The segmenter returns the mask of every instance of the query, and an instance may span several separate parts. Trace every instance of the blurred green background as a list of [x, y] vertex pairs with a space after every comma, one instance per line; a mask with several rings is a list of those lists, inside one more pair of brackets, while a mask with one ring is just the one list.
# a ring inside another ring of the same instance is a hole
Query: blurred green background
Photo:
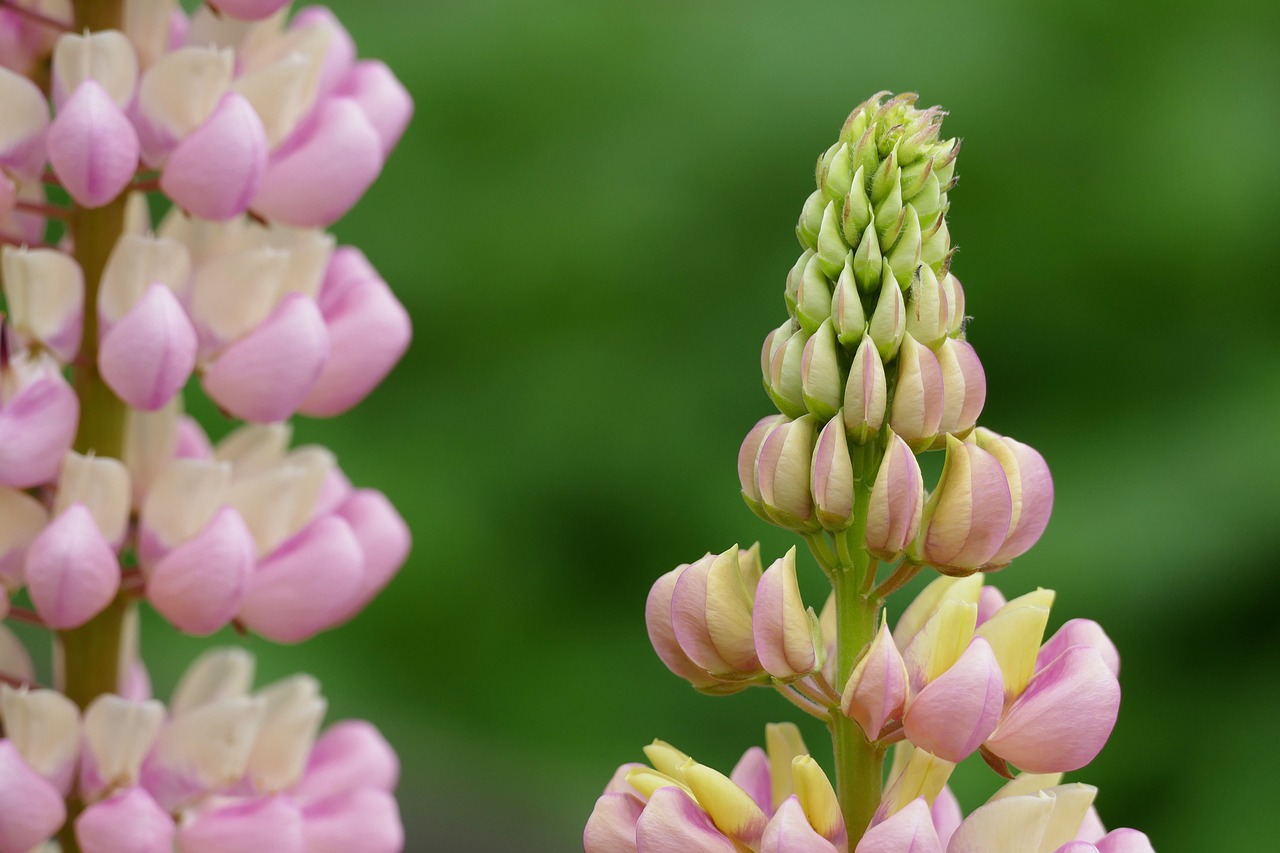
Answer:
[[[717, 700], [700, 696], [666, 672], [649, 648], [642, 617], [645, 592], [658, 575], [705, 552], [760, 539], [770, 560], [793, 541], [755, 518], [739, 500], [734, 460], [742, 435], [771, 408], [759, 384], [758, 346], [783, 317], [782, 282], [799, 249], [792, 228], [812, 184], [812, 166], [852, 107], [877, 89], [912, 90], [950, 110], [945, 132], [965, 138], [950, 220], [975, 343], [986, 366], [990, 390], [983, 423], [1038, 446], [1055, 470], [1057, 512], [1040, 546], [995, 579], [1010, 596], [1042, 585], [1060, 590], [1051, 628], [1075, 615], [1101, 620], [1123, 652], [1124, 705], [1112, 744], [1079, 778], [1099, 785], [1103, 820], [1146, 829], [1161, 852], [1272, 849], [1271, 774], [1276, 758], [1280, 470], [1280, 290], [1272, 268], [1280, 213], [1280, 16], [1274, 2], [1057, 3], [611, 2], [478, 0], [411, 4], [332, 2], [367, 56], [384, 58], [415, 95], [418, 116], [378, 184], [335, 232], [364, 250], [415, 316], [416, 340], [402, 366], [364, 405], [336, 421], [299, 421], [298, 440], [330, 444], [354, 482], [386, 490], [416, 534], [414, 556], [390, 589], [353, 623], [296, 648], [256, 642], [262, 680], [305, 669], [322, 678], [334, 718], [370, 717], [398, 747], [405, 767], [400, 795], [412, 851], [571, 851], [609, 773], [657, 736], [726, 771], [771, 720], [797, 716], [780, 698], [762, 691]], [[161, 693], [205, 642], [180, 637], [149, 621], [145, 654]], [[997, 782], [985, 767], [964, 767], [956, 784], [966, 808], [978, 804]], [[820, 574], [805, 554], [806, 588], [817, 605]], [[830, 757], [824, 730], [804, 729], [817, 756]]]

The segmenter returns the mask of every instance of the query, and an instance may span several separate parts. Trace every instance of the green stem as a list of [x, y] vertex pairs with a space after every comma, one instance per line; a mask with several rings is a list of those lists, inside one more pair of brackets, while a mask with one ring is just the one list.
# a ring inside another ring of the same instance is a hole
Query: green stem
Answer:
[[[82, 270], [85, 284], [84, 327], [81, 351], [73, 370], [73, 382], [80, 405], [80, 419], [75, 444], [77, 452], [121, 459], [123, 454], [127, 408], [102, 380], [97, 364], [99, 337], [97, 306], [101, 278], [109, 257], [124, 229], [126, 199], [123, 195], [101, 208], [75, 210], [68, 222], [75, 257]], [[60, 632], [64, 678], [64, 693], [83, 710], [99, 696], [119, 690], [121, 643], [128, 602], [122, 595], [86, 624], [74, 629]], [[121, 28], [123, 0], [74, 0], [75, 32]], [[81, 853], [73, 826], [84, 805], [74, 792], [67, 800], [67, 818], [58, 837], [62, 853]]]
[[[855, 492], [854, 522], [850, 529], [836, 535], [836, 559], [824, 567], [833, 582], [837, 620], [836, 669], [836, 691], [842, 690], [865, 650], [875, 637], [883, 599], [867, 593], [878, 566], [865, 546], [867, 519], [871, 490], [883, 451], [875, 442], [854, 449]], [[852, 849], [865, 832], [881, 800], [884, 750], [869, 742], [856, 722], [835, 709], [828, 718], [834, 749], [837, 793]]]

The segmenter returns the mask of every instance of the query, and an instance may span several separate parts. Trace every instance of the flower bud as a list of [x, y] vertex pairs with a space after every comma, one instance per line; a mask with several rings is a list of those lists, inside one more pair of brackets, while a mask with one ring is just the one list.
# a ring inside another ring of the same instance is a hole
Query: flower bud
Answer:
[[69, 254], [49, 249], [31, 250], [4, 245], [2, 256], [4, 293], [7, 301], [8, 321], [19, 340], [28, 345], [38, 343], [47, 348], [62, 362], [71, 362], [80, 348], [84, 302], [84, 279], [79, 265]]
[[850, 253], [850, 247], [845, 243], [841, 223], [841, 215], [834, 201], [828, 203], [825, 209], [819, 232], [816, 257], [823, 273], [830, 279], [835, 279], [844, 267]]
[[930, 267], [921, 264], [912, 277], [899, 276], [900, 280], [911, 280], [911, 285], [906, 324], [907, 333], [927, 347], [936, 350], [947, 336], [948, 316], [948, 306], [945, 293]]
[[915, 208], [908, 204], [903, 212], [904, 223], [893, 247], [886, 257], [886, 262], [900, 281], [910, 281], [919, 267], [922, 251], [922, 239], [918, 216]]
[[985, 429], [976, 431], [977, 445], [991, 454], [999, 462], [1006, 476], [1011, 495], [1012, 509], [1009, 531], [1003, 544], [988, 562], [991, 568], [1002, 567], [1032, 547], [1038, 540], [1047, 526], [1053, 503], [1053, 485], [1049, 470], [1042, 456], [1029, 446]]
[[245, 212], [261, 186], [267, 168], [267, 140], [263, 124], [246, 98], [235, 92], [228, 92], [208, 119], [197, 129], [179, 143], [169, 156], [160, 177], [161, 189], [189, 214], [212, 221], [227, 221]]
[[78, 426], [79, 406], [76, 395], [53, 361], [45, 357], [30, 359], [21, 357], [6, 361], [4, 334], [0, 331], [0, 485], [24, 489], [54, 480], [64, 456], [71, 447]]
[[868, 227], [864, 232], [854, 255], [852, 265], [855, 279], [862, 292], [873, 293], [881, 286], [883, 260], [879, 242], [875, 228]]
[[700, 668], [722, 679], [734, 679], [760, 672], [761, 667], [756, 651], [752, 625], [753, 590], [743, 576], [736, 546], [719, 555], [708, 555], [688, 567], [678, 578], [672, 592], [671, 613], [674, 635], [684, 653]]
[[28, 590], [37, 611], [47, 626], [60, 630], [78, 627], [103, 610], [114, 598], [120, 584], [120, 568], [113, 550], [104, 537], [89, 509], [82, 503], [72, 505], [50, 523], [29, 546], [26, 555], [25, 576]]
[[836, 149], [829, 162], [822, 180], [822, 185], [831, 199], [843, 199], [851, 190], [854, 174], [851, 159], [851, 150], [847, 143], [836, 143]]
[[158, 560], [150, 571], [147, 583], [147, 598], [157, 610], [183, 632], [198, 635], [207, 635], [228, 624], [240, 609], [246, 595], [255, 560], [254, 542], [249, 530], [235, 509], [225, 506], [218, 510], [204, 530], [171, 550]]
[[771, 343], [772, 356], [765, 387], [771, 399], [781, 412], [790, 417], [799, 417], [807, 413], [804, 398], [802, 376], [803, 354], [809, 337], [801, 328], [780, 329], [774, 333]]
[[830, 418], [841, 408], [845, 379], [844, 371], [840, 363], [842, 355], [831, 320], [827, 318], [805, 344], [801, 361], [801, 383], [803, 396], [807, 410], [819, 418], [825, 419]]
[[171, 853], [176, 826], [173, 820], [142, 787], [133, 787], [89, 806], [75, 821], [75, 835], [82, 853]]
[[196, 333], [182, 307], [170, 289], [162, 284], [152, 284], [140, 301], [103, 336], [98, 356], [99, 366], [104, 380], [118, 396], [132, 407], [146, 411], [154, 411], [164, 406], [181, 390], [195, 367], [197, 344]]
[[1012, 506], [1008, 482], [998, 461], [988, 452], [949, 436], [942, 474], [924, 509], [921, 534], [913, 547], [913, 556], [940, 569], [968, 574], [987, 563], [1002, 546], [1009, 528]]
[[787, 307], [788, 313], [794, 317], [796, 312], [797, 297], [805, 270], [809, 262], [814, 256], [814, 250], [806, 248], [799, 257], [787, 274], [784, 292], [784, 301]]
[[763, 509], [776, 524], [796, 531], [815, 531], [817, 527], [810, 488], [810, 472], [815, 440], [814, 433], [815, 420], [812, 415], [806, 415], [795, 420], [777, 425], [764, 439], [757, 458], [756, 472]]
[[796, 576], [795, 552], [793, 548], [763, 573], [755, 593], [753, 617], [753, 634], [755, 650], [765, 671], [776, 678], [788, 681], [820, 669], [825, 651], [815, 613], [803, 605]]
[[832, 297], [831, 310], [831, 319], [840, 343], [847, 347], [851, 347], [863, 339], [866, 332], [867, 319], [858, 289], [852, 267], [851, 259], [848, 259], [838, 278]]
[[139, 142], [136, 132], [120, 107], [97, 81], [86, 78], [62, 106], [48, 130], [47, 146], [50, 163], [66, 191], [79, 205], [89, 208], [101, 207], [117, 197], [133, 178], [139, 159]]
[[821, 432], [815, 449], [812, 466], [812, 492], [817, 520], [828, 530], [844, 530], [854, 522], [854, 474], [842, 417], [832, 417]]
[[829, 201], [822, 189], [818, 189], [807, 198], [802, 210], [796, 229], [797, 237], [801, 244], [810, 252], [817, 252], [818, 238], [825, 209]]
[[904, 732], [911, 743], [946, 760], [958, 763], [976, 750], [991, 734], [999, 723], [1003, 702], [1003, 678], [994, 654], [985, 639], [976, 636], [959, 660], [941, 675], [926, 685], [908, 706], [904, 719]]
[[942, 417], [939, 427], [940, 432], [964, 436], [973, 428], [985, 402], [986, 394], [986, 383], [985, 374], [975, 351], [968, 343], [952, 338], [944, 338], [937, 354], [942, 377], [944, 404]]
[[868, 334], [875, 344], [883, 360], [887, 362], [897, 354], [905, 334], [906, 324], [906, 304], [900, 288], [891, 271], [887, 267], [873, 313], [868, 326]]
[[65, 820], [66, 814], [62, 796], [55, 787], [33, 770], [23, 759], [10, 741], [0, 739], [0, 849], [8, 853], [19, 853], [36, 848], [56, 833]]
[[787, 421], [785, 415], [772, 415], [762, 419], [749, 431], [742, 444], [737, 458], [739, 479], [744, 499], [753, 512], [765, 519], [769, 520], [760, 503], [760, 495], [756, 472], [756, 462], [760, 448], [769, 432], [776, 426]]
[[319, 305], [326, 324], [330, 346], [330, 354], [318, 379], [299, 409], [310, 416], [331, 416], [342, 412], [359, 402], [385, 377], [404, 354], [411, 340], [411, 326], [408, 314], [387, 285], [363, 261], [358, 249], [344, 247], [333, 254], [319, 297]]
[[795, 294], [795, 316], [806, 335], [812, 335], [825, 320], [831, 315], [832, 285], [822, 266], [820, 256], [815, 254], [810, 257], [797, 281], [797, 288]]
[[[383, 164], [382, 141], [357, 104], [346, 98], [330, 98], [321, 103], [298, 136], [292, 139], [287, 150], [274, 155], [252, 206], [253, 210], [267, 218], [298, 227], [324, 227], [343, 216], [365, 192], [380, 172]], [[327, 174], [331, 179], [323, 181], [313, 180], [315, 174]]]
[[895, 434], [890, 432], [886, 450], [875, 479], [867, 512], [866, 546], [878, 559], [889, 561], [897, 560], [918, 535], [924, 502], [924, 488], [922, 476], [918, 463], [907, 444]]
[[896, 244], [905, 224], [905, 211], [903, 207], [899, 176], [895, 174], [886, 196], [875, 205], [875, 226], [881, 247], [887, 253], [890, 248]]
[[235, 416], [261, 423], [283, 420], [295, 411], [314, 386], [329, 355], [329, 343], [323, 318], [312, 300], [300, 294], [290, 294], [284, 298], [268, 318], [256, 329], [224, 350], [204, 374], [204, 388], [219, 405]]
[[250, 581], [249, 591], [239, 613], [240, 620], [252, 630], [275, 642], [296, 643], [334, 624], [360, 586], [363, 555], [350, 527], [345, 520], [332, 515], [319, 518], [285, 543], [259, 564]]
[[890, 428], [915, 451], [923, 450], [932, 443], [941, 422], [944, 404], [941, 368], [934, 353], [908, 334], [904, 338], [899, 352], [897, 380], [890, 413]]
[[905, 664], [883, 620], [881, 627], [874, 640], [853, 671], [844, 687], [841, 703], [842, 713], [858, 722], [869, 741], [877, 739], [887, 722], [901, 718], [908, 696], [908, 676]]
[[842, 416], [844, 428], [855, 443], [864, 444], [877, 436], [884, 422], [887, 403], [887, 381], [881, 356], [870, 335], [862, 339], [852, 363], [844, 390]]
[[849, 191], [845, 198], [841, 215], [843, 231], [848, 245], [860, 244], [862, 232], [871, 222], [873, 214], [866, 192], [864, 168], [859, 166], [853, 176]]
[[947, 299], [948, 311], [948, 319], [947, 324], [948, 334], [954, 337], [960, 334], [964, 326], [965, 302], [963, 289], [959, 281], [948, 272], [939, 279], [941, 285]]

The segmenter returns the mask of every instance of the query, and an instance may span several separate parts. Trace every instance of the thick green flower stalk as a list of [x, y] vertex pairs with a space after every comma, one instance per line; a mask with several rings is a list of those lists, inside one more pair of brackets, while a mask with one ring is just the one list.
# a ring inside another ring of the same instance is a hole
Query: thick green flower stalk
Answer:
[[[767, 751], [752, 749], [727, 778], [659, 740], [645, 751], [653, 766], [624, 765], [599, 800], [583, 835], [587, 853], [682, 853], [689, 850], [773, 853], [995, 853], [1143, 853], [1153, 848], [1136, 830], [1105, 831], [1092, 807], [1095, 788], [1062, 783], [1062, 774], [1091, 762], [1113, 729], [1119, 705], [1118, 654], [1102, 629], [1090, 620], [1071, 620], [1046, 639], [1054, 592], [1042, 589], [1008, 602], [983, 576], [1010, 564], [1040, 538], [1052, 509], [1053, 485], [1043, 457], [1026, 445], [976, 425], [987, 395], [983, 366], [965, 336], [965, 293], [950, 269], [952, 250], [946, 219], [960, 141], [943, 137], [941, 108], [917, 109], [916, 96], [877, 94], [854, 110], [817, 164], [815, 192], [805, 201], [796, 231], [803, 251], [785, 280], [786, 319], [763, 343], [764, 387], [777, 409], [749, 431], [737, 458], [743, 496], [757, 516], [802, 536], [833, 589], [820, 615], [800, 599], [795, 548], [766, 567], [756, 546], [707, 555], [659, 577], [647, 599], [646, 622], [655, 650], [668, 668], [706, 694], [721, 695], [766, 686], [827, 725], [835, 748], [830, 777], [814, 762], [793, 726], [770, 726]], [[966, 819], [945, 784], [956, 764], [977, 754], [1011, 783]], [[927, 567], [939, 574], [913, 602], [896, 605], [893, 630], [886, 619], [886, 598]], [[941, 477], [927, 490], [916, 457], [933, 449], [946, 453]]]

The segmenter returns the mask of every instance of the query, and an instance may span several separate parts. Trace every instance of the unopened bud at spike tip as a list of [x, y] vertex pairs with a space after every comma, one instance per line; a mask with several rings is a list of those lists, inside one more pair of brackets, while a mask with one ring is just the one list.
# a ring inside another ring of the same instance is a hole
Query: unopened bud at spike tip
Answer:
[[853, 257], [853, 269], [856, 281], [861, 289], [867, 293], [874, 293], [881, 284], [882, 256], [878, 237], [875, 229], [869, 227], [865, 231]]
[[832, 298], [831, 283], [823, 269], [822, 255], [815, 255], [810, 258], [801, 277], [796, 295], [795, 315], [806, 334], [813, 334], [830, 315]]
[[868, 334], [874, 342], [884, 362], [890, 362], [897, 354], [905, 336], [906, 324], [906, 303], [900, 286], [889, 267], [885, 264], [883, 277], [876, 304], [868, 326]]

